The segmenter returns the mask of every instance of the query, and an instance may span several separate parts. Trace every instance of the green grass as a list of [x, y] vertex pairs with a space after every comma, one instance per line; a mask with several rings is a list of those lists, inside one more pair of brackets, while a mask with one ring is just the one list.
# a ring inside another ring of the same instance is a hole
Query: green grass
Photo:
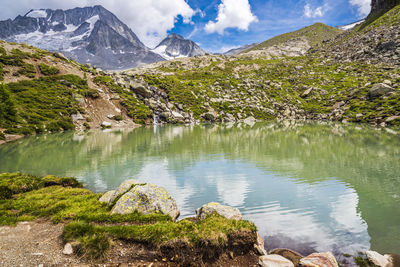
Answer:
[[43, 63], [42, 63], [38, 65], [40, 66], [39, 67], [40, 71], [43, 75], [48, 76], [55, 75], [59, 73], [59, 70], [56, 68]]
[[59, 76], [44, 77], [37, 79], [20, 81], [16, 83], [9, 83], [7, 86], [17, 111], [17, 118], [13, 121], [9, 121], [7, 129], [7, 133], [14, 133], [25, 134], [45, 132], [54, 132], [62, 130], [71, 130], [75, 128], [71, 118], [71, 114], [76, 114], [79, 109], [79, 104], [75, 97], [76, 95], [89, 96], [92, 90], [88, 88], [87, 82], [75, 75], [63, 75]]
[[0, 201], [0, 225], [14, 225], [18, 222], [42, 218], [51, 219], [54, 223], [67, 222], [63, 232], [63, 238], [65, 242], [78, 242], [81, 254], [91, 259], [103, 258], [112, 245], [111, 238], [143, 243], [157, 246], [173, 241], [184, 241], [189, 246], [208, 244], [227, 246], [230, 236], [239, 231], [250, 231], [255, 237], [256, 227], [252, 222], [229, 220], [215, 214], [200, 222], [186, 219], [174, 224], [169, 216], [160, 214], [143, 215], [138, 213], [134, 213], [126, 215], [110, 215], [110, 207], [106, 204], [98, 201], [101, 195], [80, 187], [83, 186], [73, 178], [60, 178], [53, 176], [41, 177], [16, 173], [0, 174], [0, 188], [8, 188], [4, 192], [9, 192]]

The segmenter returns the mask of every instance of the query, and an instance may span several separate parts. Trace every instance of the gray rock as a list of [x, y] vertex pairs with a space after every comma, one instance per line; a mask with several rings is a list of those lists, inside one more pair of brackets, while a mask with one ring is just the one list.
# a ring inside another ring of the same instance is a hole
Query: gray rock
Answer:
[[255, 250], [259, 255], [264, 256], [262, 255], [267, 255], [267, 253], [264, 247], [264, 242], [262, 238], [261, 237], [257, 231], [257, 241], [254, 245]]
[[305, 257], [304, 256], [297, 252], [289, 249], [281, 248], [276, 248], [278, 249], [274, 249], [268, 253], [272, 254], [276, 254], [281, 256], [291, 261], [295, 266], [299, 266], [300, 260]]
[[395, 120], [400, 119], [400, 116], [390, 116], [392, 117], [388, 117], [385, 121], [386, 122], [391, 122]]
[[128, 214], [137, 211], [143, 214], [150, 214], [159, 213], [171, 216], [174, 222], [179, 217], [180, 211], [177, 205], [175, 200], [164, 188], [151, 184], [144, 185], [138, 185], [133, 188], [128, 192], [121, 196], [111, 211], [112, 214]]
[[233, 220], [242, 220], [242, 215], [238, 209], [233, 207], [225, 206], [215, 202], [211, 202], [209, 203], [204, 205], [200, 208], [196, 210], [196, 218], [199, 220], [203, 220], [208, 216], [214, 213], [216, 213], [228, 219]]
[[72, 114], [71, 117], [73, 121], [77, 121], [84, 120], [84, 118], [81, 113], [78, 112], [77, 114]]
[[279, 255], [264, 255], [259, 258], [259, 265], [262, 267], [294, 267], [294, 264], [289, 260]]
[[310, 95], [313, 89], [312, 87], [303, 92], [304, 93], [300, 96], [303, 98], [304, 98]]
[[378, 98], [387, 94], [394, 91], [394, 89], [388, 85], [383, 83], [377, 83], [379, 84], [374, 84], [370, 90], [369, 91], [369, 95], [370, 99], [373, 99]]
[[115, 191], [116, 190], [111, 190], [113, 191], [109, 191], [103, 194], [103, 196], [98, 200], [101, 202], [109, 204], [112, 197]]
[[382, 267], [387, 267], [392, 266], [392, 259], [390, 255], [382, 255], [377, 252], [373, 251], [367, 251], [366, 253], [368, 260], [375, 264], [376, 265]]
[[248, 125], [252, 125], [251, 126], [255, 124], [257, 120], [252, 116], [251, 116], [247, 118], [243, 121], [243, 122]]
[[131, 90], [135, 92], [137, 94], [142, 96], [146, 98], [149, 98], [152, 94], [152, 92], [146, 88], [146, 86], [140, 83], [134, 82], [132, 81], [130, 84], [130, 86]]
[[63, 250], [63, 254], [66, 255], [72, 255], [73, 253], [73, 249], [71, 244], [70, 243], [66, 243]]
[[120, 186], [115, 190], [114, 191], [109, 200], [109, 204], [111, 205], [116, 199], [127, 192], [136, 184], [139, 182], [133, 179], [129, 179], [131, 180], [127, 180], [120, 184]]
[[325, 252], [321, 253], [314, 253], [300, 260], [300, 264], [305, 267], [313, 267], [317, 266], [330, 267], [338, 267], [338, 264], [335, 258], [331, 252]]
[[204, 119], [211, 122], [215, 122], [217, 119], [218, 115], [215, 111], [212, 111], [205, 113], [203, 116]]

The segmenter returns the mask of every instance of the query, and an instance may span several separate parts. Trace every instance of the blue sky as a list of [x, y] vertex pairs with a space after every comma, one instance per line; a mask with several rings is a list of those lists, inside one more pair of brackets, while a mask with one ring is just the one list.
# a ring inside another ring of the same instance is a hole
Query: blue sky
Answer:
[[358, 1], [359, 5], [356, 5], [357, 1], [341, 0], [326, 1], [320, 0], [289, 0], [285, 1], [275, 0], [249, 0], [250, 10], [257, 20], [250, 22], [247, 29], [241, 30], [234, 26], [226, 28], [222, 32], [208, 32], [204, 29], [209, 21], [215, 21], [218, 16], [219, 5], [222, 4], [220, 0], [207, 1], [195, 0], [189, 0], [188, 3], [193, 10], [202, 10], [202, 14], [198, 13], [192, 17], [193, 24], [184, 24], [181, 18], [169, 32], [179, 33], [185, 37], [189, 37], [203, 48], [209, 51], [219, 52], [248, 44], [261, 42], [274, 36], [310, 25], [316, 22], [322, 22], [331, 26], [336, 26], [350, 23], [364, 17], [369, 10], [369, 1]]
[[310, 25], [316, 22], [322, 22], [331, 26], [336, 26], [350, 23], [364, 17], [369, 13], [371, 0], [221, 0], [82, 0], [70, 0], [66, 1], [52, 0], [13, 0], [11, 5], [8, 0], [0, 0], [0, 20], [14, 18], [18, 15], [24, 15], [31, 9], [47, 8], [56, 9], [66, 9], [85, 6], [102, 5], [113, 13], [131, 28], [148, 47], [153, 48], [170, 33], [178, 33], [197, 42], [205, 50], [211, 52], [223, 52], [230, 49], [248, 44], [261, 42], [274, 36]]

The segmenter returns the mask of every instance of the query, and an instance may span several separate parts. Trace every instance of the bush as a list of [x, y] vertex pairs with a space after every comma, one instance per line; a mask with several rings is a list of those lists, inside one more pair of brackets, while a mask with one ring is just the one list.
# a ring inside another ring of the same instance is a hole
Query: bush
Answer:
[[42, 74], [48, 76], [55, 75], [59, 73], [59, 70], [57, 68], [41, 63], [40, 65], [39, 63], [39, 68]]
[[11, 98], [11, 95], [8, 89], [5, 84], [1, 83], [0, 86], [0, 126], [5, 127], [9, 126], [11, 124], [16, 121], [17, 113], [14, 102]]

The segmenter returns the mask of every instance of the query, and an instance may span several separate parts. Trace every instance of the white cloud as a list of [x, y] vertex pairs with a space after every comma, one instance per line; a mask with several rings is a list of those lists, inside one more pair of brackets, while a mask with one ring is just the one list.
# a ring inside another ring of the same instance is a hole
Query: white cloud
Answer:
[[216, 32], [223, 35], [225, 29], [230, 28], [236, 28], [247, 31], [250, 24], [254, 22], [258, 21], [257, 17], [252, 14], [250, 6], [248, 0], [222, 0], [222, 3], [218, 7], [218, 15], [215, 23], [213, 20], [208, 22], [205, 27], [205, 32], [212, 33]]
[[304, 16], [308, 18], [314, 18], [321, 17], [324, 15], [328, 8], [328, 5], [326, 4], [322, 6], [316, 7], [318, 8], [313, 9], [310, 4], [306, 4], [304, 7]]
[[358, 12], [359, 16], [363, 17], [369, 14], [369, 13], [371, 9], [371, 1], [369, 0], [350, 0], [350, 4], [354, 6], [357, 6], [358, 10]]
[[57, 8], [64, 9], [87, 6], [102, 5], [116, 15], [119, 19], [130, 27], [147, 46], [153, 47], [157, 45], [161, 40], [167, 36], [167, 31], [173, 28], [176, 19], [182, 15], [184, 23], [190, 23], [192, 17], [197, 13], [188, 4], [185, 0], [142, 0], [138, 1], [134, 0], [76, 0], [65, 1], [45, 0], [15, 0], [12, 5], [5, 5], [0, 10], [0, 19], [4, 19], [13, 18], [18, 15], [22, 15], [31, 9], [44, 8], [56, 9]]

